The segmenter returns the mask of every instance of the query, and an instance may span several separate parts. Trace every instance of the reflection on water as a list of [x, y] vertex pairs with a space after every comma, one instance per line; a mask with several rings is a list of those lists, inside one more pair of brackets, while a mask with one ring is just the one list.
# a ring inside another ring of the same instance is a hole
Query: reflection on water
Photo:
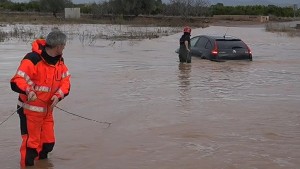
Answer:
[[190, 82], [191, 64], [181, 63], [179, 63], [178, 68], [178, 74], [179, 86], [178, 84], [179, 90], [179, 95], [180, 93], [179, 101], [181, 106], [188, 108], [188, 105], [191, 100], [191, 95], [190, 93], [191, 89]]
[[36, 161], [34, 168], [37, 169], [51, 169], [55, 168], [55, 167], [52, 161], [50, 160], [52, 159], [46, 159], [44, 160], [40, 160]]

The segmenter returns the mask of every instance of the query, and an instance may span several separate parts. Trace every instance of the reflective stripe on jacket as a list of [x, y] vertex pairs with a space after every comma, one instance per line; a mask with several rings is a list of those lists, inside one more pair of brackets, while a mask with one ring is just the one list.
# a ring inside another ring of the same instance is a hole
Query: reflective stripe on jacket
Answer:
[[[28, 53], [23, 59], [20, 64], [19, 68], [14, 76], [11, 80], [11, 89], [19, 93], [20, 93], [19, 98], [24, 104], [23, 108], [38, 112], [42, 112], [47, 109], [47, 106], [51, 105], [51, 99], [53, 95], [57, 95], [60, 100], [69, 94], [70, 88], [70, 74], [61, 56], [60, 59], [54, 66], [46, 62], [41, 55], [42, 51], [46, 44], [45, 40], [39, 39], [34, 41], [32, 45], [32, 52]], [[38, 97], [35, 101], [27, 102], [27, 92], [34, 91]]]

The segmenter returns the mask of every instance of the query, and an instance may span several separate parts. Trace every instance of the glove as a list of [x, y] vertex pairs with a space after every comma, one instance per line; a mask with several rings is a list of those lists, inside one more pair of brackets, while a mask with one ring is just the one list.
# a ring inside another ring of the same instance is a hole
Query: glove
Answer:
[[37, 99], [36, 93], [34, 91], [30, 91], [27, 95], [27, 100], [28, 102], [33, 101]]
[[51, 99], [52, 102], [51, 107], [54, 108], [57, 104], [59, 101], [59, 100], [58, 96], [54, 95], [53, 95]]

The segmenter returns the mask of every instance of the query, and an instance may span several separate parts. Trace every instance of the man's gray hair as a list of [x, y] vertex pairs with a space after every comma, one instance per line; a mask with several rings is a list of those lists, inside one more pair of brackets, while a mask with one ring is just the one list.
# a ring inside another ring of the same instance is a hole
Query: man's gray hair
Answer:
[[46, 40], [46, 45], [51, 48], [53, 48], [59, 45], [65, 45], [67, 40], [67, 36], [62, 32], [58, 30], [55, 30], [51, 32], [47, 35]]

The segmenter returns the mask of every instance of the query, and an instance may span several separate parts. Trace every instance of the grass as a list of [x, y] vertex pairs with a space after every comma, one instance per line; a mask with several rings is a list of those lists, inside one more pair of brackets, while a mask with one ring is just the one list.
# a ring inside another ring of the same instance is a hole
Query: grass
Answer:
[[[99, 39], [103, 39], [115, 41], [132, 40], [150, 39], [157, 38], [163, 36], [167, 36], [181, 31], [181, 28], [165, 27], [137, 27], [113, 25], [104, 25], [92, 27], [88, 26], [85, 28], [80, 29], [80, 25], [73, 24], [67, 25], [28, 25], [27, 24], [25, 28], [22, 24], [14, 25], [9, 25], [2, 24], [0, 28], [0, 42], [2, 42], [13, 39], [17, 39], [19, 41], [30, 42], [34, 39], [41, 38], [45, 37], [50, 29], [59, 29], [65, 32], [70, 39], [78, 38], [81, 43], [85, 45], [93, 45]], [[5, 31], [1, 29], [5, 27]]]
[[[202, 17], [194, 18], [171, 17], [161, 16], [141, 16], [137, 17], [133, 16], [104, 16], [94, 17], [90, 15], [81, 15], [81, 19], [64, 19], [61, 13], [56, 18], [49, 13], [23, 13], [13, 12], [3, 13], [0, 13], [0, 42], [8, 40], [12, 38], [16, 38], [20, 41], [29, 42], [36, 38], [40, 38], [41, 35], [46, 36], [46, 27], [50, 25], [55, 25], [59, 26], [71, 24], [95, 24], [118, 25], [120, 27], [118, 31], [123, 33], [108, 35], [103, 33], [110, 29], [116, 29], [116, 27], [108, 27], [107, 30], [94, 32], [87, 30], [83, 32], [72, 32], [72, 34], [77, 34], [82, 44], [91, 45], [95, 43], [97, 39], [104, 39], [116, 41], [123, 40], [150, 39], [168, 35], [180, 32], [182, 27], [186, 25], [194, 27], [208, 27], [213, 22], [218, 22], [220, 21], [215, 21], [209, 18]], [[299, 29], [295, 29], [285, 25], [286, 24], [270, 23], [266, 23], [266, 31], [280, 33], [284, 33], [291, 37], [300, 36], [300, 32]], [[32, 25], [45, 25], [34, 29], [26, 29], [22, 26], [19, 26], [25, 24]], [[16, 25], [9, 31], [2, 31], [1, 27], [5, 27], [7, 25]], [[141, 27], [159, 27], [155, 30], [145, 30]], [[126, 30], [121, 28], [125, 25], [129, 26], [134, 29]], [[166, 26], [168, 30], [164, 29]]]
[[[29, 25], [44, 25], [44, 27], [51, 25], [57, 25], [57, 26], [77, 24], [102, 24], [120, 26], [120, 33], [113, 35], [107, 35], [101, 32], [105, 32], [108, 30], [93, 32], [87, 30], [83, 32], [77, 32], [72, 34], [78, 34], [79, 40], [84, 44], [90, 45], [94, 44], [97, 39], [118, 40], [125, 40], [150, 39], [168, 35], [180, 32], [183, 26], [188, 25], [194, 27], [208, 27], [208, 20], [205, 18], [189, 18], [156, 16], [141, 16], [137, 17], [133, 16], [104, 16], [94, 17], [90, 15], [81, 15], [81, 19], [64, 19], [61, 13], [56, 18], [49, 13], [24, 13], [14, 12], [0, 13], [0, 14], [0, 42], [14, 38], [26, 42], [28, 42], [35, 38], [39, 38], [40, 34], [45, 34], [43, 26], [33, 29], [26, 29], [20, 25], [28, 24]], [[1, 28], [1, 24], [3, 28], [7, 25], [15, 25], [13, 29], [5, 32]], [[132, 28], [125, 30], [121, 28], [125, 25], [129, 26]], [[117, 28], [108, 26], [108, 29], [113, 30]], [[151, 30], [151, 27], [157, 27], [157, 30]], [[145, 27], [149, 27], [149, 29], [144, 29]]]
[[291, 25], [276, 23], [267, 23], [265, 27], [266, 31], [281, 34], [283, 33], [289, 36], [290, 37], [300, 37], [300, 29], [296, 29], [296, 28], [289, 26]]
[[177, 17], [155, 16], [113, 16], [109, 15], [105, 16], [98, 16], [98, 17], [90, 15], [82, 14], [80, 19], [64, 19], [63, 14], [58, 14], [58, 17], [56, 18], [50, 13], [32, 13], [21, 12], [23, 13], [17, 12], [2, 12], [0, 15], [0, 23], [15, 24], [19, 23], [20, 24], [116, 24], [129, 25], [133, 25], [140, 26], [138, 25], [149, 26], [163, 26], [174, 27], [183, 26], [187, 25], [195, 27], [208, 27], [209, 18], [189, 18]]

